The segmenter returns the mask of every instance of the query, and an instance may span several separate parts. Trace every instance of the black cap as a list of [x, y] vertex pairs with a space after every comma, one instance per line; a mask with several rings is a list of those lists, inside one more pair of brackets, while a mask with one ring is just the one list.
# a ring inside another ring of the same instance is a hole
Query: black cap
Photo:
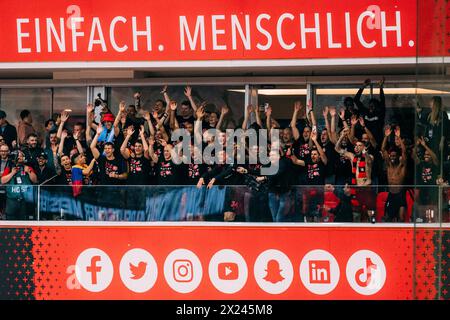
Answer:
[[48, 157], [46, 153], [45, 152], [41, 152], [37, 157], [37, 158], [41, 158], [48, 159]]
[[6, 118], [7, 115], [6, 115], [5, 111], [1, 110], [0, 111], [0, 119]]

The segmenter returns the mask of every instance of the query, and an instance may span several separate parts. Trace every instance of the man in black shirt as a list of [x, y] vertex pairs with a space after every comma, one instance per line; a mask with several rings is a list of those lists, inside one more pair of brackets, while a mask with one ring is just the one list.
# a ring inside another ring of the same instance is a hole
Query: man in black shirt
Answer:
[[38, 167], [37, 159], [38, 155], [42, 154], [45, 151], [40, 147], [38, 145], [38, 138], [36, 134], [32, 133], [30, 134], [29, 134], [26, 141], [27, 145], [23, 150], [25, 156], [25, 160], [27, 164], [31, 166], [36, 172]]
[[99, 126], [90, 147], [93, 155], [96, 160], [97, 160], [100, 172], [99, 183], [101, 185], [118, 185], [122, 184], [127, 179], [128, 175], [126, 163], [123, 159], [116, 158], [114, 155], [114, 144], [110, 142], [106, 142], [104, 146], [104, 154], [100, 154], [100, 153], [96, 146], [97, 144], [98, 138], [102, 131], [102, 128]]
[[150, 171], [150, 157], [148, 153], [148, 145], [145, 138], [143, 125], [139, 132], [140, 140], [137, 140], [134, 144], [134, 151], [130, 150], [127, 146], [130, 139], [134, 133], [134, 128], [130, 126], [127, 130], [127, 135], [121, 146], [120, 151], [125, 160], [128, 160], [129, 166], [129, 172], [127, 182], [128, 185], [147, 185], [148, 183]]
[[14, 148], [17, 144], [17, 131], [15, 127], [8, 123], [6, 119], [6, 113], [2, 110], [0, 110], [0, 134], [4, 139], [10, 150], [14, 149]]
[[38, 180], [38, 184], [41, 184], [52, 178], [56, 176], [56, 173], [54, 169], [48, 166], [48, 157], [46, 153], [42, 151], [42, 153], [38, 155], [37, 159], [38, 167], [36, 172]]

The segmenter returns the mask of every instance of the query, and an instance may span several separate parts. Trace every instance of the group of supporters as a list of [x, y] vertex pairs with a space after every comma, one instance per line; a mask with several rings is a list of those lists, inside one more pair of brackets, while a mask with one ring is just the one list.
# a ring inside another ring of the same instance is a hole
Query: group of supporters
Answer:
[[[186, 100], [178, 103], [170, 98], [167, 86], [161, 92], [163, 99], [155, 101], [153, 106], [142, 106], [140, 92], [134, 95], [135, 104], [127, 105], [122, 101], [115, 116], [100, 97], [86, 107], [86, 121], [68, 125], [71, 110], [66, 108], [56, 119], [48, 119], [45, 124], [45, 133], [37, 133], [32, 126], [32, 114], [27, 110], [22, 110], [17, 128], [7, 122], [7, 114], [0, 109], [1, 212], [5, 219], [26, 219], [26, 212], [34, 211], [24, 196], [32, 184], [72, 186], [74, 198], [90, 190], [82, 185], [118, 186], [129, 185], [161, 185], [168, 186], [191, 185], [201, 188], [211, 188], [218, 185], [247, 185], [248, 189], [238, 202], [243, 215], [232, 214], [233, 219], [244, 219], [248, 221], [318, 221], [322, 220], [326, 194], [333, 193], [338, 200], [338, 205], [333, 209], [334, 221], [367, 221], [376, 206], [377, 195], [381, 192], [389, 192], [384, 206], [384, 221], [408, 221], [407, 198], [414, 199], [416, 211], [413, 218], [424, 219], [425, 212], [437, 204], [437, 189], [424, 187], [448, 184], [450, 170], [448, 146], [449, 121], [440, 97], [432, 97], [428, 106], [415, 105], [415, 121], [410, 124], [385, 120], [386, 107], [383, 89], [384, 79], [378, 83], [380, 94], [366, 103], [361, 100], [363, 90], [372, 83], [367, 79], [354, 97], [345, 98], [342, 106], [323, 106], [294, 102], [290, 126], [283, 128], [272, 116], [272, 107], [247, 106], [243, 120], [237, 126], [229, 105], [212, 108], [202, 101], [196, 101], [189, 86], [185, 88]], [[237, 139], [227, 138], [227, 131], [241, 129], [246, 135]], [[264, 169], [276, 165], [278, 170], [273, 174], [264, 174]], [[204, 158], [204, 152], [210, 146], [213, 158]], [[234, 205], [229, 207], [225, 220], [237, 209]], [[182, 138], [173, 138], [178, 129], [184, 129]], [[249, 161], [249, 159], [260, 159], [267, 154], [268, 161]], [[252, 134], [257, 136], [256, 143], [250, 143]], [[244, 152], [244, 159], [239, 158], [240, 151]], [[279, 108], [286, 108], [291, 106], [273, 106]], [[230, 203], [236, 202], [231, 195]], [[418, 188], [407, 188], [409, 184]]]

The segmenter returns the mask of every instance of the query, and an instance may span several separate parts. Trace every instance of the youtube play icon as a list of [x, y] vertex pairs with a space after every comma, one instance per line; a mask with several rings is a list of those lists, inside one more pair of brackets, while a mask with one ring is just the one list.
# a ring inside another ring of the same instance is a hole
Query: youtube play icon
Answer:
[[218, 269], [218, 275], [219, 279], [224, 280], [234, 280], [238, 279], [239, 275], [238, 263], [228, 262], [224, 262], [226, 263], [219, 263], [217, 267]]

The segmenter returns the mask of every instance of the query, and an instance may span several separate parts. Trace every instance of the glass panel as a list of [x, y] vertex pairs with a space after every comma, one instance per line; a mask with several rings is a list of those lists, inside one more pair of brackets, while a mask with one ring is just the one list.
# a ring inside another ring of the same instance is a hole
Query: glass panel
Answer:
[[1, 90], [1, 109], [5, 111], [7, 115], [7, 121], [17, 128], [20, 120], [20, 112], [25, 109], [30, 111], [32, 118], [32, 124], [39, 136], [41, 142], [45, 139], [44, 130], [44, 125], [46, 120], [50, 117], [52, 102], [52, 94], [51, 89], [44, 88], [22, 89], [13, 89], [7, 88]]

